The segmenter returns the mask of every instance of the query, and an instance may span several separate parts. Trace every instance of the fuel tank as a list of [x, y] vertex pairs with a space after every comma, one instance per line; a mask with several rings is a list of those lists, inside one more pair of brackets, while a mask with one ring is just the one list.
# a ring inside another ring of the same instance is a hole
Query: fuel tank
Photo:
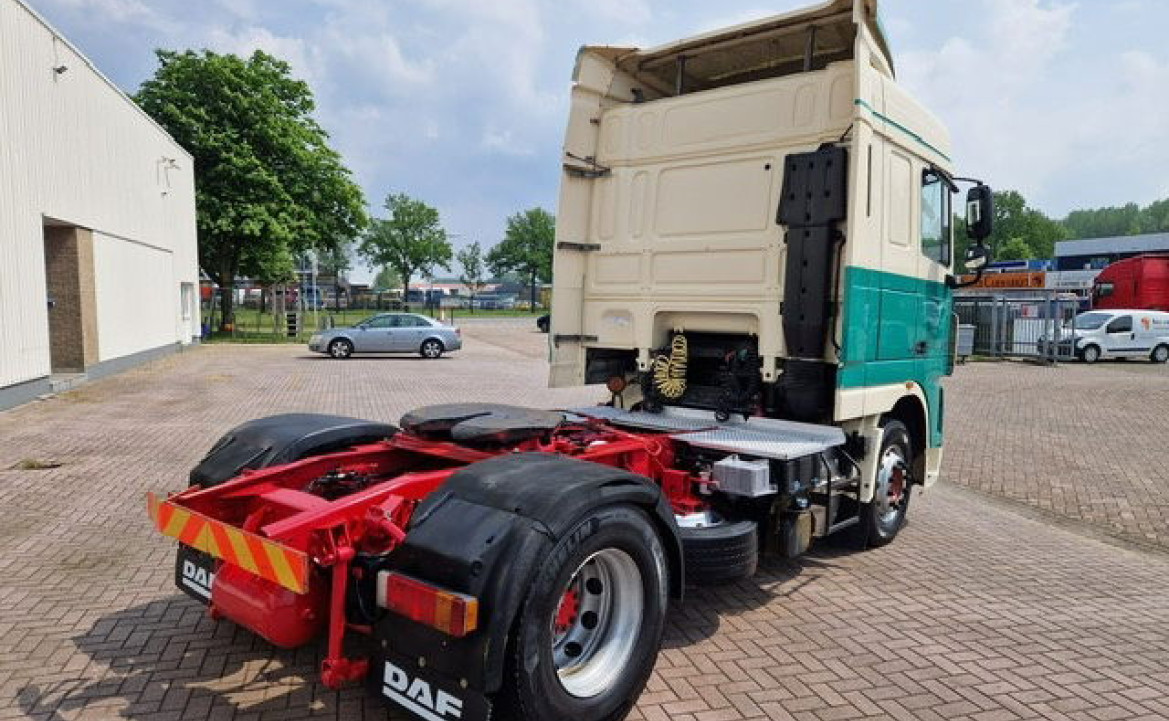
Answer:
[[323, 629], [327, 616], [327, 582], [317, 573], [310, 578], [308, 593], [300, 595], [234, 565], [223, 564], [215, 575], [211, 591], [211, 612], [213, 616], [226, 618], [253, 631], [276, 646], [289, 649], [301, 646], [312, 640]]

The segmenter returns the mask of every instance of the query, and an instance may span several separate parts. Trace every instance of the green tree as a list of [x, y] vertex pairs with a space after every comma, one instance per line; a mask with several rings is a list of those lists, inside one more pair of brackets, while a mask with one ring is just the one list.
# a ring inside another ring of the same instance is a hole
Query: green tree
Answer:
[[1023, 238], [1017, 237], [1013, 237], [1002, 243], [998, 249], [994, 260], [1027, 260], [1035, 257], [1033, 250]]
[[1144, 219], [1140, 207], [1135, 203], [1129, 203], [1124, 206], [1074, 210], [1064, 219], [1063, 224], [1072, 238], [1093, 238], [1131, 235], [1149, 231], [1142, 228]]
[[541, 208], [534, 208], [516, 214], [508, 218], [504, 239], [487, 254], [487, 264], [495, 275], [499, 276], [511, 272], [519, 273], [530, 285], [532, 310], [537, 306], [537, 282], [550, 282], [552, 274], [552, 260], [555, 231], [555, 216]]
[[435, 268], [440, 267], [449, 270], [453, 252], [446, 231], [442, 228], [438, 210], [403, 193], [387, 195], [384, 206], [391, 216], [386, 219], [375, 219], [359, 243], [359, 252], [372, 266], [393, 268], [403, 283], [403, 299], [408, 301], [409, 283], [414, 274], [432, 275]]
[[401, 280], [396, 271], [392, 267], [386, 266], [381, 268], [375, 277], [373, 283], [374, 289], [380, 291], [392, 289], [396, 288], [401, 284]]
[[194, 156], [200, 267], [221, 287], [222, 323], [231, 322], [234, 283], [237, 276], [249, 276], [265, 282], [280, 282], [291, 276], [294, 255], [309, 249], [328, 251], [356, 237], [367, 223], [362, 192], [329, 144], [327, 134], [312, 117], [315, 106], [309, 85], [290, 76], [290, 65], [258, 50], [248, 59], [209, 52], [157, 50], [159, 65], [153, 77], [144, 82], [134, 99]]
[[[993, 231], [987, 242], [994, 260], [1007, 259], [1002, 256], [1003, 245], [1012, 239], [1021, 239], [1030, 250], [1030, 257], [1041, 258], [1051, 258], [1054, 254], [1054, 243], [1066, 237], [1066, 231], [1061, 224], [1049, 218], [1041, 212], [1028, 206], [1024, 197], [1018, 191], [1009, 190], [995, 192], [995, 221]], [[1016, 245], [1012, 250], [1018, 252], [1020, 248]]]
[[1152, 203], [1141, 211], [1141, 219], [1140, 224], [1143, 233], [1154, 233], [1169, 232], [1169, 199], [1164, 199]]
[[459, 280], [470, 290], [471, 311], [474, 312], [476, 295], [481, 292], [486, 285], [486, 269], [484, 256], [479, 242], [475, 241], [456, 253], [456, 259], [462, 267], [462, 272]]

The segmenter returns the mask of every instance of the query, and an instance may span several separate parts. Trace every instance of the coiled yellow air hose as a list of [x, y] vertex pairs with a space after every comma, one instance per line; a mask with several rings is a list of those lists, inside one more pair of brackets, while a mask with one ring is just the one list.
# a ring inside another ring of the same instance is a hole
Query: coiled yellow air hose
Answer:
[[682, 397], [686, 389], [686, 377], [688, 353], [688, 344], [685, 336], [681, 334], [675, 334], [672, 339], [669, 357], [663, 354], [656, 356], [653, 366], [653, 380], [655, 389], [665, 398], [669, 400], [676, 400]]

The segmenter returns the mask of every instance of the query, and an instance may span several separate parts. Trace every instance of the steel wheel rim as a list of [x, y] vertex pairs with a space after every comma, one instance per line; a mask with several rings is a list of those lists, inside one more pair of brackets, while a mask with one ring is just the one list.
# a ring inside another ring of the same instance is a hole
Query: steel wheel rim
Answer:
[[1160, 346], [1154, 350], [1154, 360], [1157, 362], [1166, 362], [1169, 358], [1169, 347]]
[[[640, 627], [644, 608], [644, 591], [640, 569], [630, 555], [620, 549], [608, 548], [592, 554], [573, 573], [550, 620], [552, 635], [552, 654], [560, 684], [569, 695], [579, 698], [594, 697], [613, 687], [625, 670], [631, 659]], [[564, 618], [565, 606], [575, 596], [577, 606], [569, 619]]]
[[437, 358], [441, 351], [438, 343], [434, 341], [428, 341], [423, 344], [423, 352], [426, 357], [431, 358]]
[[350, 353], [348, 345], [343, 342], [334, 342], [332, 345], [332, 354], [334, 357], [343, 358], [348, 357]]
[[908, 466], [898, 446], [890, 446], [882, 456], [881, 461], [877, 474], [877, 482], [873, 500], [877, 504], [880, 521], [886, 524], [894, 520], [901, 510], [907, 490], [906, 473]]

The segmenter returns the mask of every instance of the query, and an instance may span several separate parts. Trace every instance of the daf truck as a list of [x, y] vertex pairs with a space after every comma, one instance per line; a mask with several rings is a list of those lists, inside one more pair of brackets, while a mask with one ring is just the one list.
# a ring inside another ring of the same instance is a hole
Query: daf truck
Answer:
[[[467, 402], [419, 408], [390, 423], [299, 413], [255, 420], [228, 431], [192, 471], [186, 491], [147, 497], [148, 512], [158, 531], [179, 541], [174, 582], [216, 618], [243, 626], [281, 649], [321, 643], [321, 679], [330, 688], [361, 681], [392, 708], [427, 721], [618, 721], [628, 715], [654, 669], [668, 613], [691, 585], [735, 582], [753, 575], [761, 554], [797, 557], [823, 536], [848, 533], [858, 548], [888, 545], [902, 528], [913, 491], [938, 480], [945, 429], [942, 380], [954, 366], [952, 201], [958, 188], [945, 127], [899, 87], [874, 0], [832, 0], [812, 7], [653, 48], [584, 47], [577, 58], [564, 150], [549, 334], [551, 385], [604, 384], [603, 405], [551, 410]], [[969, 268], [984, 265], [993, 210], [990, 189], [975, 181], [966, 196]]]

